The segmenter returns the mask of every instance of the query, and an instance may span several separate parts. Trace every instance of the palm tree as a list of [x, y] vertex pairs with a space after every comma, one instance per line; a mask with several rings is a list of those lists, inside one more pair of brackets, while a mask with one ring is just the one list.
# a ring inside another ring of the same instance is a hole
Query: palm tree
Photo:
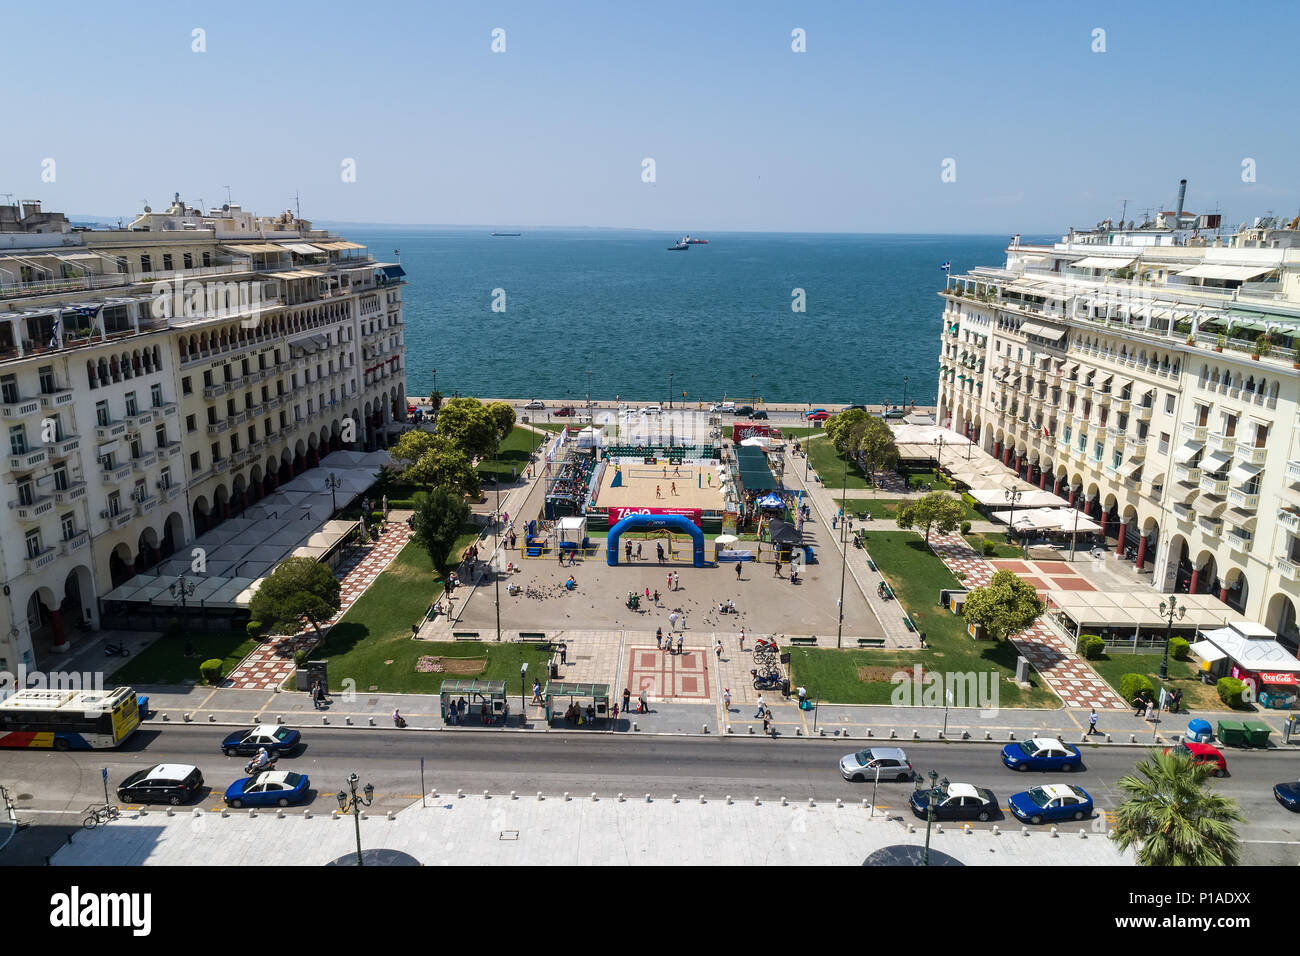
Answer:
[[1149, 759], [1136, 767], [1137, 775], [1123, 776], [1118, 785], [1128, 797], [1116, 812], [1116, 824], [1109, 835], [1123, 851], [1136, 846], [1138, 863], [1147, 866], [1234, 866], [1240, 863], [1240, 841], [1234, 823], [1246, 822], [1235, 801], [1204, 789], [1203, 785], [1212, 772], [1212, 764], [1193, 764], [1191, 760], [1176, 753], [1153, 750]]

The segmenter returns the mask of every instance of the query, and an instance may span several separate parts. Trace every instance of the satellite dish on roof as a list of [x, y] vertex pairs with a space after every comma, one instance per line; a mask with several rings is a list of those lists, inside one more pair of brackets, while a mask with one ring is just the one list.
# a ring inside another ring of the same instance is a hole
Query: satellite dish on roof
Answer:
[[152, 212], [152, 210], [150, 206], [146, 205], [144, 207], [144, 213], [148, 214]]

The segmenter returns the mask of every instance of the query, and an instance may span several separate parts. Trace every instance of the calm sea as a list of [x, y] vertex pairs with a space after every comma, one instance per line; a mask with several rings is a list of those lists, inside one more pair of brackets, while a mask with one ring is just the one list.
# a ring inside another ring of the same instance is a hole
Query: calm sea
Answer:
[[[683, 252], [666, 251], [676, 236], [646, 232], [587, 230], [526, 230], [520, 238], [491, 237], [491, 229], [340, 228], [347, 238], [367, 244], [377, 259], [392, 262], [397, 248], [410, 285], [404, 290], [408, 394], [428, 395], [435, 385], [444, 393], [582, 400], [588, 389], [598, 399], [666, 400], [670, 385], [676, 398], [690, 401], [761, 398], [769, 402], [901, 402], [906, 378], [907, 398], [931, 405], [936, 397], [943, 261], [951, 260], [954, 270], [1003, 263], [1007, 236], [707, 234], [708, 243]], [[794, 289], [803, 289], [806, 311], [792, 311]], [[504, 290], [504, 311], [492, 311], [496, 289]]]

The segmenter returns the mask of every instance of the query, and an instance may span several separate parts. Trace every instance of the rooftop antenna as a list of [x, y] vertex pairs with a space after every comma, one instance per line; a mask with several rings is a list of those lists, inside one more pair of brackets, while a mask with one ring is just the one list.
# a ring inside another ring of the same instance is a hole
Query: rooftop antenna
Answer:
[[295, 202], [296, 218], [301, 220], [300, 199], [300, 193], [296, 189], [295, 194]]
[[11, 193], [4, 193], [0, 194], [8, 199], [10, 205], [16, 205], [15, 199], [15, 195]]
[[230, 205], [232, 203], [231, 194], [231, 189], [230, 185], [226, 185], [222, 188], [225, 188], [227, 192], [227, 205]]
[[1123, 205], [1120, 220], [1120, 228], [1122, 231], [1125, 220], [1128, 199], [1122, 199]]

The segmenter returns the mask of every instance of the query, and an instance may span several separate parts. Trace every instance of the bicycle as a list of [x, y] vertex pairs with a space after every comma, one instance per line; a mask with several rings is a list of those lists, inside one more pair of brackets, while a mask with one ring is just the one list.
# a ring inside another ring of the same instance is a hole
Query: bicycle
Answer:
[[120, 817], [120, 809], [115, 805], [108, 805], [98, 806], [92, 805], [85, 810], [86, 815], [83, 821], [83, 828], [92, 829], [98, 825], [105, 824]]

